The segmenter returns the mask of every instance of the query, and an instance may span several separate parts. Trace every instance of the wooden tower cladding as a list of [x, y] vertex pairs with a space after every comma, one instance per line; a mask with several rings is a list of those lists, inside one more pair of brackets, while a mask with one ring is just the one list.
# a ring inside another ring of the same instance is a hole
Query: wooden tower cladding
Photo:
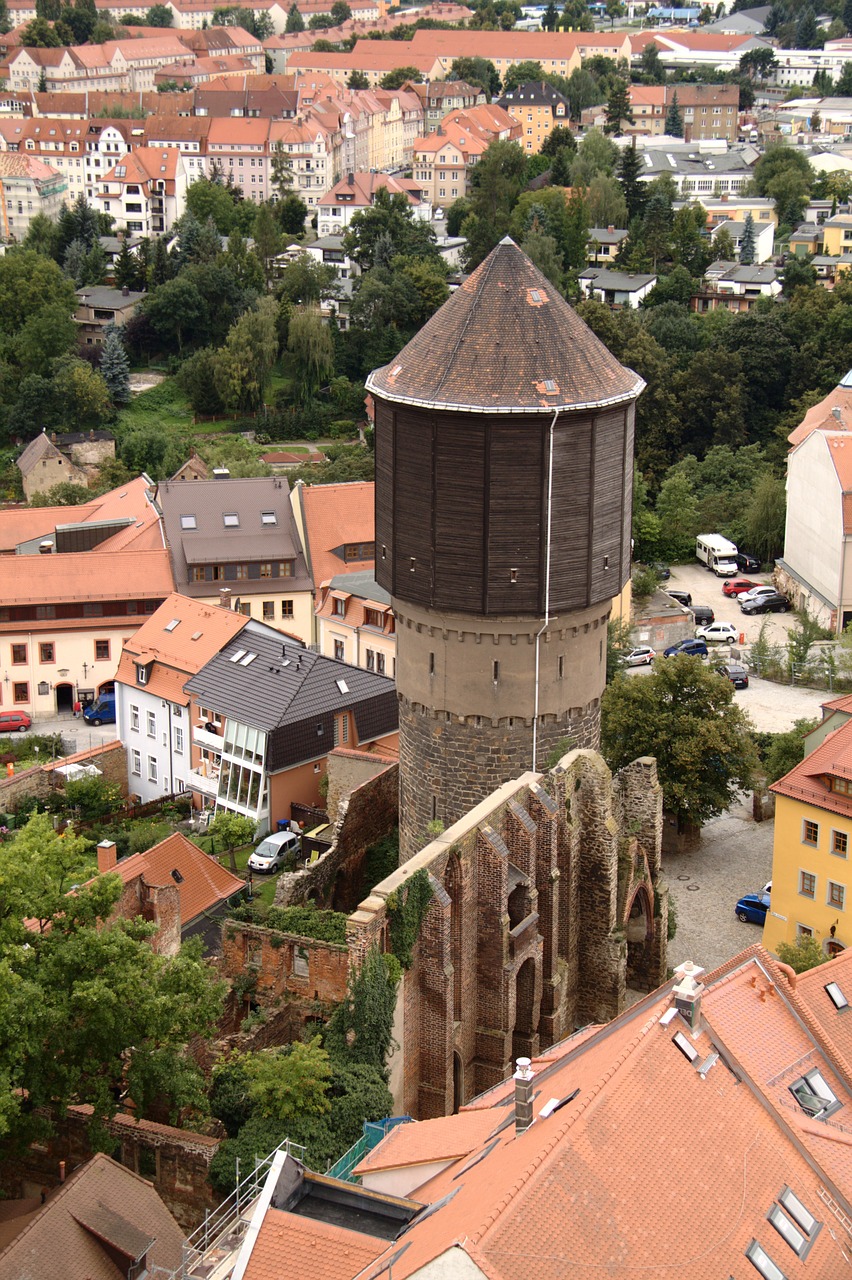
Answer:
[[367, 383], [374, 400], [376, 460], [376, 576], [392, 597], [397, 620], [397, 684], [400, 703], [401, 823], [402, 857], [418, 849], [432, 819], [448, 826], [502, 782], [544, 762], [551, 750], [567, 738], [579, 746], [598, 746], [600, 697], [605, 683], [606, 625], [612, 601], [629, 579], [634, 407], [644, 383], [620, 365], [516, 246], [505, 239], [389, 366], [374, 372]]

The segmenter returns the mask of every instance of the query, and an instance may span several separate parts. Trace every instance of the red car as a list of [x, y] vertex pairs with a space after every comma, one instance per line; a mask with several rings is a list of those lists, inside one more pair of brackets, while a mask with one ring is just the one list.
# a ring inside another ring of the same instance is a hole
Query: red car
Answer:
[[0, 733], [5, 733], [15, 731], [24, 731], [30, 728], [32, 723], [30, 718], [26, 713], [15, 711], [0, 713]]
[[735, 578], [725, 582], [722, 588], [723, 594], [729, 597], [735, 597], [761, 584], [752, 581], [747, 579]]

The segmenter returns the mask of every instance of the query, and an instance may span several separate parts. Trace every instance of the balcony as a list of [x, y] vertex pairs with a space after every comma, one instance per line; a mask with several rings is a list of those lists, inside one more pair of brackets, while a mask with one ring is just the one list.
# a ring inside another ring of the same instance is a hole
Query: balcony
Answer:
[[200, 747], [215, 751], [220, 754], [223, 748], [223, 737], [219, 734], [206, 730], [205, 725], [210, 722], [204, 721], [198, 721], [193, 728], [193, 743]]
[[208, 765], [206, 775], [199, 770], [191, 770], [188, 775], [188, 788], [192, 791], [211, 798], [215, 798], [217, 794], [219, 778], [219, 771]]

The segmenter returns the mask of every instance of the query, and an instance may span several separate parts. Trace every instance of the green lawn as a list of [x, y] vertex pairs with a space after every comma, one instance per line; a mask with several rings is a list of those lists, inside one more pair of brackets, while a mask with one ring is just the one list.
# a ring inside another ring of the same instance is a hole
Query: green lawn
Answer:
[[[269, 906], [273, 904], [278, 875], [253, 875], [253, 900], [261, 902]], [[248, 878], [247, 861], [254, 847], [250, 844], [235, 850], [235, 858], [237, 869], [237, 874], [242, 878]], [[212, 838], [204, 835], [197, 838], [197, 842], [207, 853], [211, 852]], [[217, 857], [222, 866], [231, 869], [230, 859], [227, 852], [219, 853], [217, 847]]]
[[126, 430], [143, 427], [172, 428], [182, 431], [193, 428], [193, 413], [186, 395], [178, 386], [174, 378], [167, 378], [159, 385], [141, 393], [120, 413], [119, 426]]

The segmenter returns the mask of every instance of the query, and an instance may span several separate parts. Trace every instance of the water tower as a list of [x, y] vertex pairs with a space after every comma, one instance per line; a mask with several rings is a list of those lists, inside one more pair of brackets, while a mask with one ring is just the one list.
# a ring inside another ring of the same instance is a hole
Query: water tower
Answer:
[[543, 765], [552, 749], [564, 739], [584, 748], [598, 746], [600, 698], [605, 685], [606, 626], [612, 603], [630, 577], [634, 409], [645, 383], [621, 365], [514, 243], [506, 237], [394, 360], [367, 379], [375, 410], [377, 580], [392, 595], [397, 631], [396, 677], [400, 707], [400, 823], [402, 860], [426, 843], [428, 823], [436, 818], [448, 826], [502, 782]]

